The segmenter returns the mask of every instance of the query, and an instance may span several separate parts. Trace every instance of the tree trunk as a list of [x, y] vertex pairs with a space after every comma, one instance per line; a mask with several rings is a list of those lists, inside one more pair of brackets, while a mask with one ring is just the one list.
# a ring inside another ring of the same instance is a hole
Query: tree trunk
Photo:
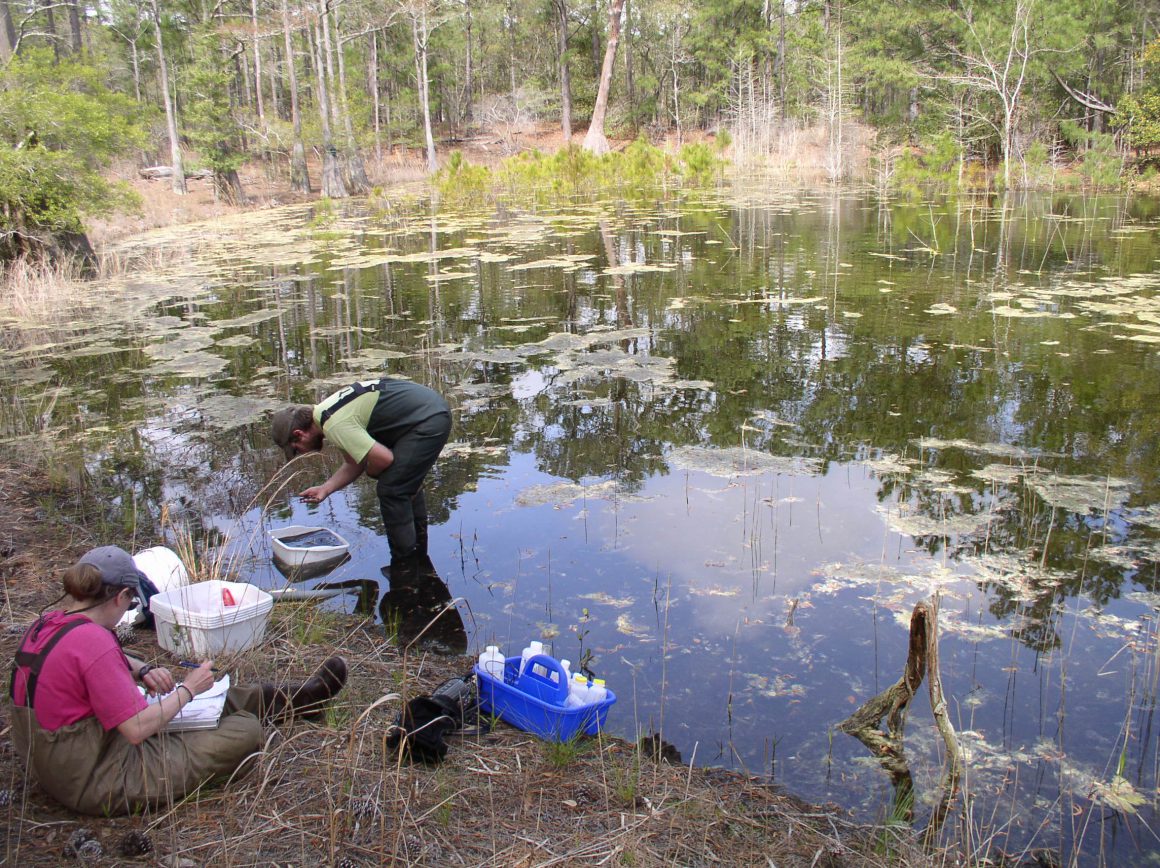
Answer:
[[287, 0], [281, 0], [281, 8], [286, 62], [290, 85], [289, 89], [294, 140], [291, 159], [290, 178], [292, 190], [303, 193], [310, 193], [310, 183], [302, 136], [302, 123], [298, 98], [298, 86], [295, 60], [288, 14]]
[[0, 61], [7, 61], [12, 55], [16, 47], [17, 36], [12, 16], [9, 0], [0, 0]]
[[374, 132], [376, 160], [381, 164], [383, 157], [381, 134], [381, 98], [378, 74], [378, 51], [377, 32], [372, 32], [370, 50], [368, 62], [368, 79], [372, 100], [372, 119]]
[[629, 0], [625, 0], [624, 13], [624, 23], [626, 39], [626, 83], [628, 95], [630, 117], [634, 130], [636, 125], [635, 115], [636, 101], [633, 53], [633, 47], [632, 30], [630, 22], [631, 9]]
[[214, 193], [215, 202], [224, 202], [231, 205], [235, 205], [244, 202], [245, 198], [239, 175], [235, 169], [221, 171], [215, 170], [213, 175]]
[[180, 195], [186, 195], [187, 189], [172, 96], [169, 85], [168, 69], [164, 51], [160, 19], [160, 12], [157, 0], [152, 0], [153, 21], [162, 91], [166, 117], [167, 133], [169, 139], [172, 171], [171, 181], [173, 191]]
[[472, 48], [473, 24], [470, 0], [464, 0], [465, 16], [465, 104], [462, 111], [462, 120], [465, 128], [470, 126], [472, 119], [473, 87], [474, 87], [473, 78], [474, 73]]
[[604, 132], [604, 125], [615, 57], [621, 29], [621, 17], [625, 0], [611, 0], [609, 16], [609, 31], [597, 97], [590, 125], [583, 144], [585, 149], [598, 155], [609, 153], [610, 147]]
[[417, 83], [424, 125], [428, 170], [432, 174], [439, 170], [433, 135], [431, 120], [427, 58], [428, 52], [428, 36], [426, 11], [423, 10], [412, 17], [413, 40], [416, 62]]
[[[228, 86], [229, 100], [231, 108], [237, 103], [249, 108], [255, 105], [255, 89], [251, 77], [251, 69], [244, 44], [239, 43], [236, 51], [231, 54], [223, 50], [223, 65], [232, 64], [234, 73]], [[241, 82], [240, 86], [236, 83]], [[258, 87], [260, 91], [260, 82]], [[235, 89], [237, 93], [235, 98]]]
[[599, 0], [592, 0], [591, 21], [591, 53], [593, 68], [598, 67], [601, 62], [601, 52], [600, 35], [598, 23], [600, 19], [599, 12]]
[[258, 32], [258, 17], [257, 0], [251, 0], [251, 26], [253, 31], [252, 44], [254, 67], [254, 87], [255, 103], [258, 120], [260, 125], [264, 124], [265, 116], [262, 88], [262, 76], [261, 47]]
[[64, 261], [71, 262], [79, 266], [81, 275], [87, 278], [95, 278], [99, 272], [99, 261], [85, 232], [64, 231], [54, 233], [44, 246], [45, 253], [50, 261]]
[[[933, 717], [947, 752], [947, 765], [943, 777], [939, 801], [933, 810], [923, 837], [928, 849], [936, 841], [952, 802], [959, 790], [963, 759], [942, 688], [938, 649], [937, 600], [916, 603], [911, 616], [908, 653], [903, 673], [898, 682], [866, 702], [849, 717], [837, 725], [837, 729], [856, 737], [876, 756], [898, 786], [903, 785], [909, 793], [913, 786], [903, 746], [903, 734], [908, 706], [926, 675]], [[885, 717], [889, 732], [883, 733], [879, 727]], [[907, 799], [899, 799], [896, 803], [906, 803]]]
[[284, 120], [289, 119], [283, 108], [281, 95], [283, 87], [279, 70], [281, 66], [281, 59], [279, 53], [279, 47], [276, 42], [271, 41], [270, 48], [270, 62], [267, 66], [268, 72], [271, 108], [274, 118]]
[[515, 18], [512, 0], [508, 0], [506, 7], [506, 24], [508, 35], [510, 90], [513, 110], [517, 107], [517, 72], [515, 30]]
[[779, 105], [783, 119], [786, 115], [787, 75], [787, 66], [785, 58], [786, 46], [786, 30], [787, 26], [786, 13], [786, 0], [780, 0], [779, 31], [777, 45], [777, 74], [779, 98]]
[[67, 4], [67, 9], [70, 33], [70, 39], [71, 53], [75, 55], [81, 54], [83, 49], [81, 22], [77, 0], [70, 0]]
[[348, 195], [339, 166], [337, 150], [334, 146], [331, 132], [329, 99], [323, 55], [321, 21], [327, 13], [325, 2], [319, 5], [320, 22], [315, 29], [314, 48], [314, 59], [316, 87], [323, 138], [322, 195], [329, 198], [346, 198]]
[[557, 49], [561, 94], [561, 116], [562, 132], [565, 146], [570, 144], [572, 135], [570, 76], [567, 53], [568, 13], [566, 0], [553, 0], [553, 6], [556, 27]]
[[363, 194], [370, 190], [371, 186], [354, 132], [347, 94], [344, 54], [337, 19], [335, 25], [335, 40], [337, 47], [340, 104], [347, 141], [347, 146], [345, 155], [347, 170], [347, 179], [350, 190], [357, 194]]
[[55, 5], [54, 0], [42, 0], [42, 4], [45, 14], [45, 34], [51, 44], [55, 61], [59, 61], [61, 56], [60, 43], [56, 36], [55, 12], [54, 14]]

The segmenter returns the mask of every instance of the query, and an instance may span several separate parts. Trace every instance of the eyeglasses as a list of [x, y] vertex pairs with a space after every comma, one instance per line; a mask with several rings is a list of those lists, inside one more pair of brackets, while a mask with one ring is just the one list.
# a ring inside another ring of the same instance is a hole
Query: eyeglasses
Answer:
[[140, 600], [138, 594], [134, 591], [130, 589], [125, 589], [129, 592], [128, 601], [128, 608], [133, 608], [138, 605]]

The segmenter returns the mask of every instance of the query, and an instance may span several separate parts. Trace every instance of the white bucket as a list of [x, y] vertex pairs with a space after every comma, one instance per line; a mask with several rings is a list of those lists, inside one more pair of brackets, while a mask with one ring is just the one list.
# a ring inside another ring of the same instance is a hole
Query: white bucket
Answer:
[[[172, 590], [189, 584], [189, 573], [177, 553], [164, 546], [153, 546], [134, 555], [133, 560], [136, 567], [150, 579], [160, 592]], [[144, 620], [143, 606], [140, 602], [135, 606], [128, 610], [118, 623], [118, 626], [140, 625]]]

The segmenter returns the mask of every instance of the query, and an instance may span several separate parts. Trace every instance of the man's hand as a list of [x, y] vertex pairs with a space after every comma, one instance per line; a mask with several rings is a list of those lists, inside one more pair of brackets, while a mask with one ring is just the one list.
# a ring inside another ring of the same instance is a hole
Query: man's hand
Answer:
[[329, 496], [330, 492], [325, 485], [321, 485], [308, 488], [300, 493], [300, 497], [306, 502], [312, 504], [318, 504], [322, 502]]

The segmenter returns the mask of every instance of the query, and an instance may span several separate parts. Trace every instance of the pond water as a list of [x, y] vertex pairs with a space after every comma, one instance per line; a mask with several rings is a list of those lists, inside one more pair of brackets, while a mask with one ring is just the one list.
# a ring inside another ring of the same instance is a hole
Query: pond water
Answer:
[[[1156, 202], [1045, 197], [1009, 202], [886, 202], [864, 192], [784, 193], [757, 181], [701, 198], [465, 211], [387, 200], [266, 212], [136, 237], [120, 254], [141, 264], [131, 278], [93, 287], [82, 308], [39, 330], [8, 322], [2, 421], [7, 438], [53, 436], [126, 493], [121, 512], [152, 528], [161, 512], [229, 555], [241, 578], [274, 588], [287, 583], [272, 563], [267, 530], [288, 525], [327, 526], [350, 543], [350, 558], [302, 585], [349, 583], [363, 590], [321, 604], [383, 612], [396, 630], [455, 599], [455, 624], [441, 635], [475, 653], [492, 642], [514, 655], [532, 638], [548, 641], [557, 656], [587, 662], [619, 695], [608, 729], [627, 738], [658, 731], [689, 761], [743, 769], [873, 821], [890, 813], [891, 778], [838, 723], [901, 676], [913, 604], [938, 596], [942, 686], [966, 757], [965, 790], [944, 833], [1018, 852], [1026, 846], [1080, 850], [1082, 863], [1156, 858], [1157, 738], [1152, 721], [1160, 675], [1156, 611], [1160, 529], [1160, 306]], [[302, 460], [288, 479], [263, 420], [288, 400], [309, 402], [350, 381], [380, 375], [407, 376], [444, 392], [454, 409], [453, 438], [428, 482], [435, 580], [383, 579], [388, 556], [372, 485], [362, 481], [315, 508], [291, 495], [325, 478], [336, 458]], [[923, 685], [906, 724], [906, 746], [922, 823], [938, 793], [943, 753]]]

